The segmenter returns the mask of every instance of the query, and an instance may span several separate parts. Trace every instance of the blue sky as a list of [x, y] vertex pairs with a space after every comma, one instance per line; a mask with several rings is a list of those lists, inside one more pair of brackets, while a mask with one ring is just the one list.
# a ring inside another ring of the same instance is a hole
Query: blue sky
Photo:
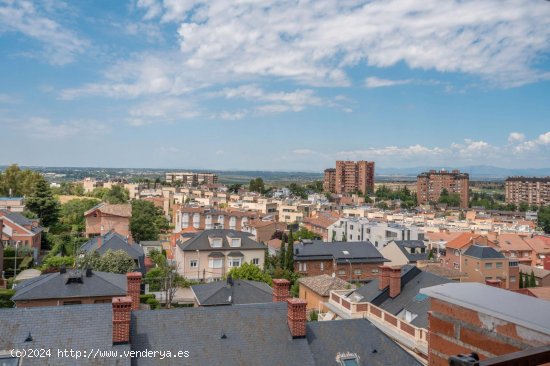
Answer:
[[368, 159], [384, 167], [495, 165], [502, 167], [550, 167], [550, 2], [536, 0], [523, 2], [500, 0], [451, 1], [429, 0], [350, 1], [346, 0], [277, 1], [147, 0], [116, 1], [0, 0], [0, 139], [2, 146], [0, 164], [18, 163], [24, 165], [287, 170], [320, 171], [340, 159]]

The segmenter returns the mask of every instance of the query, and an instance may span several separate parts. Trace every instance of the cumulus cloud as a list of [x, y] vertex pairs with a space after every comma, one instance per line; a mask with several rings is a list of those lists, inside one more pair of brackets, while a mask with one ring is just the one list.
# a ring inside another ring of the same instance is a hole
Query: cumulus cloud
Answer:
[[64, 3], [60, 1], [59, 4], [54, 5], [48, 2], [44, 3], [42, 8], [30, 1], [22, 0], [16, 1], [4, 1], [0, 2], [0, 35], [5, 32], [18, 32], [26, 36], [39, 42], [43, 45], [45, 58], [51, 63], [57, 65], [63, 65], [71, 62], [89, 46], [89, 42], [79, 36], [73, 31], [65, 27], [55, 20], [55, 10]]
[[518, 132], [512, 132], [509, 134], [508, 141], [511, 143], [515, 143], [524, 141], [526, 137], [525, 138], [525, 134]]
[[532, 152], [538, 149], [550, 147], [550, 131], [539, 135], [536, 139], [523, 141], [514, 148], [515, 152], [520, 153]]

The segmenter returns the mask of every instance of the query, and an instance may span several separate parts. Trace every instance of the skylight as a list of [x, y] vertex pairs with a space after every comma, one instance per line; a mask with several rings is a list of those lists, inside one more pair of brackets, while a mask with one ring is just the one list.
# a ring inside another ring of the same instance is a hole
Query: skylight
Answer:
[[349, 255], [350, 254], [349, 251], [345, 250], [343, 251], [342, 251], [344, 255]]

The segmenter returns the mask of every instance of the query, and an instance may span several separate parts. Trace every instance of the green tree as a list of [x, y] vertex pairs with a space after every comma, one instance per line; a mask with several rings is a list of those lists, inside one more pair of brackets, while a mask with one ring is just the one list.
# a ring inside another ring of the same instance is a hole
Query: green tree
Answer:
[[459, 207], [460, 205], [460, 195], [456, 194], [449, 194], [449, 192], [445, 189], [444, 188], [441, 192], [438, 202], [442, 204], [446, 204], [451, 207]]
[[286, 254], [285, 268], [289, 270], [290, 271], [294, 271], [294, 239], [293, 235], [292, 230], [289, 231], [288, 240], [288, 246]]
[[319, 180], [316, 180], [306, 186], [306, 188], [316, 193], [322, 193], [323, 191], [323, 181]]
[[292, 195], [299, 197], [303, 199], [307, 199], [307, 195], [304, 187], [295, 183], [291, 183], [288, 187]]
[[316, 240], [320, 240], [321, 236], [313, 232], [308, 230], [304, 227], [292, 234], [295, 241], [300, 241], [304, 239]]
[[63, 256], [52, 256], [44, 259], [42, 263], [41, 270], [45, 272], [55, 272], [59, 271], [62, 266], [72, 267], [75, 261], [75, 257]]
[[264, 193], [265, 191], [265, 185], [263, 179], [260, 177], [251, 180], [249, 184], [249, 190], [252, 192]]
[[529, 275], [526, 273], [524, 273], [523, 285], [525, 289], [526, 288], [530, 287], [529, 279]]
[[228, 191], [231, 193], [238, 193], [238, 191], [242, 188], [242, 184], [232, 184], [228, 186]]
[[34, 192], [36, 184], [43, 179], [42, 175], [40, 173], [29, 170], [21, 170], [16, 163], [6, 168], [4, 172], [0, 172], [0, 196], [28, 196]]
[[93, 207], [97, 205], [100, 201], [96, 199], [87, 198], [83, 199], [74, 199], [69, 201], [65, 203], [60, 206], [59, 223], [64, 226], [65, 231], [70, 231], [75, 233], [79, 233], [85, 231], [85, 222], [84, 213]]
[[52, 195], [48, 182], [42, 178], [37, 183], [34, 192], [26, 200], [26, 208], [37, 215], [42, 225], [48, 227], [56, 223], [58, 219], [59, 209], [59, 203]]
[[77, 259], [77, 267], [82, 269], [89, 268], [98, 271], [109, 272], [123, 274], [131, 272], [137, 268], [133, 258], [129, 254], [122, 250], [111, 251], [113, 250], [107, 250], [102, 256], [96, 251], [87, 252], [85, 255], [81, 256]]
[[103, 201], [112, 204], [120, 204], [127, 203], [129, 195], [128, 191], [122, 186], [117, 184], [113, 185], [111, 189], [106, 192], [103, 197]]
[[257, 266], [253, 264], [249, 263], [244, 263], [239, 267], [233, 268], [229, 271], [228, 276], [230, 276], [234, 279], [250, 280], [264, 282], [271, 286], [272, 284], [272, 280], [271, 276], [267, 273], [263, 271]]
[[536, 281], [535, 275], [533, 270], [532, 269], [529, 279], [529, 287], [535, 287], [537, 286]]
[[538, 216], [538, 224], [545, 233], [550, 234], [550, 207], [542, 207], [539, 209]]
[[281, 246], [279, 252], [279, 267], [283, 269], [285, 268], [286, 260], [286, 250], [285, 239], [285, 235], [283, 234], [281, 238]]
[[520, 289], [524, 288], [523, 274], [521, 270], [519, 273], [519, 287]]
[[132, 203], [132, 216], [130, 219], [130, 229], [133, 238], [137, 243], [146, 240], [158, 240], [159, 236], [161, 232], [169, 229], [169, 222], [165, 217], [162, 210], [149, 201], [135, 200]]

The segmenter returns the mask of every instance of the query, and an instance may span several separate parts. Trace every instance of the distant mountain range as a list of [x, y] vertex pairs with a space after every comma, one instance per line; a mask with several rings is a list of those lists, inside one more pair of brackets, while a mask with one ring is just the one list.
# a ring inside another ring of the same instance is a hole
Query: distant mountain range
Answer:
[[468, 166], [458, 167], [446, 166], [442, 167], [426, 166], [407, 168], [394, 168], [376, 167], [376, 175], [381, 176], [410, 177], [418, 175], [419, 173], [435, 169], [437, 170], [442, 169], [450, 170], [457, 169], [465, 173], [469, 173], [471, 179], [504, 179], [509, 176], [550, 176], [550, 168], [504, 168], [486, 165], [478, 165], [474, 166]]

